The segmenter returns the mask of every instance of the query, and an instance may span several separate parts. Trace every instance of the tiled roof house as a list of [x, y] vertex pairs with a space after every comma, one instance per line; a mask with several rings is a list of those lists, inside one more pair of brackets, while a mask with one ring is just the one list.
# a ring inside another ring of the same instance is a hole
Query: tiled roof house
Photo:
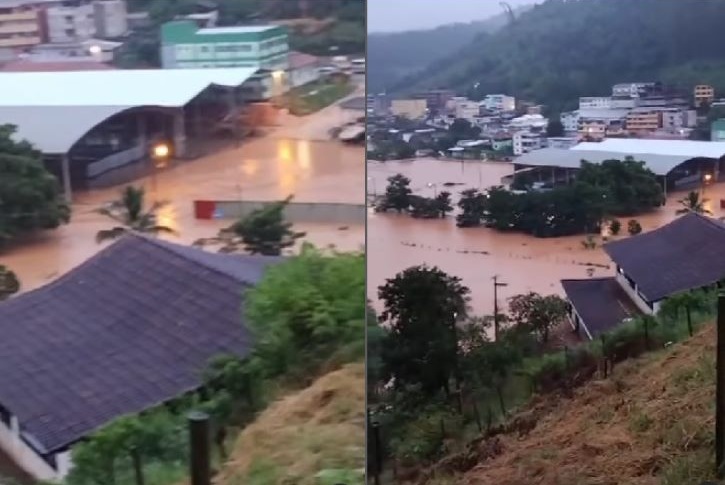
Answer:
[[266, 267], [280, 260], [274, 258], [215, 254], [138, 235], [127, 235], [81, 265], [47, 286], [0, 303], [0, 448], [35, 478], [45, 480], [62, 478], [69, 470], [71, 446], [119, 416], [140, 412], [200, 388], [203, 371], [211, 358], [220, 354], [247, 355], [252, 345], [252, 336], [244, 324], [243, 293], [261, 279]]

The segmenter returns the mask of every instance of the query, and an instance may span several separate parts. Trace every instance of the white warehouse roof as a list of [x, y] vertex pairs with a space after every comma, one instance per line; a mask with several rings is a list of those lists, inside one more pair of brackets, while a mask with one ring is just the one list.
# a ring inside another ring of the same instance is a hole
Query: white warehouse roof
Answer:
[[725, 156], [725, 142], [696, 141], [688, 140], [660, 140], [638, 139], [607, 139], [601, 142], [583, 142], [571, 148], [572, 150], [601, 151], [625, 155], [650, 154], [654, 155], [686, 157], [687, 159], [698, 158], [709, 158], [718, 159]]
[[240, 86], [258, 71], [254, 68], [229, 68], [223, 69], [120, 70], [53, 72], [24, 72], [0, 74], [0, 124], [12, 124], [18, 127], [17, 137], [31, 142], [37, 149], [48, 154], [65, 154], [88, 131], [111, 116], [132, 108], [151, 107], [181, 108], [206, 89], [213, 85], [232, 87]]

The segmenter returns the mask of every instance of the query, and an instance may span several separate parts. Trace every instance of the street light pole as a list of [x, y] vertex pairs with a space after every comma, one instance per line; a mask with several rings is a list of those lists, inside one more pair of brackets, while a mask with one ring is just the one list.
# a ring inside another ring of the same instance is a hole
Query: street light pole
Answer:
[[498, 275], [493, 277], [494, 293], [494, 338], [497, 342], [499, 338], [499, 323], [498, 300], [498, 288], [508, 286], [507, 282], [506, 284], [498, 281]]
[[434, 189], [434, 197], [437, 197], [438, 193], [437, 192], [437, 184], [432, 183], [428, 183], [427, 186]]

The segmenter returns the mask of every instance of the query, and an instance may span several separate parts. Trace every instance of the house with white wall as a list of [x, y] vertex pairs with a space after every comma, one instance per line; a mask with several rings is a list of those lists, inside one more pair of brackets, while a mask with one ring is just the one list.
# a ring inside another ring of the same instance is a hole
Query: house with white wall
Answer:
[[245, 323], [243, 294], [261, 279], [267, 266], [278, 263], [279, 258], [217, 254], [130, 233], [82, 264], [48, 285], [0, 303], [0, 454], [37, 481], [60, 481], [71, 471], [73, 450], [76, 444], [92, 437], [93, 433], [121, 416], [141, 413], [201, 389], [203, 372], [212, 358], [224, 354], [243, 358], [250, 352], [254, 338]]
[[641, 234], [605, 244], [603, 248], [614, 263], [614, 276], [576, 280], [562, 280], [563, 287], [571, 306], [571, 323], [583, 338], [593, 339], [611, 330], [625, 321], [643, 315], [656, 315], [667, 298], [680, 293], [707, 288], [715, 288], [725, 276], [725, 223], [696, 213], [689, 213], [657, 229]]

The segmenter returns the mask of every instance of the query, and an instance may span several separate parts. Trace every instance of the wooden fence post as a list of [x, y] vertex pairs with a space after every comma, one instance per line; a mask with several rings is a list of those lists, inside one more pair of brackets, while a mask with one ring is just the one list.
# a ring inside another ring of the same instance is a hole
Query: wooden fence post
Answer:
[[210, 435], [209, 416], [204, 413], [195, 411], [188, 414], [187, 418], [189, 423], [190, 447], [190, 465], [191, 485], [211, 485]]
[[717, 342], [716, 365], [716, 412], [715, 429], [716, 465], [716, 476], [720, 479], [725, 476], [725, 470], [723, 469], [725, 458], [725, 295], [721, 291], [718, 295], [717, 318]]

